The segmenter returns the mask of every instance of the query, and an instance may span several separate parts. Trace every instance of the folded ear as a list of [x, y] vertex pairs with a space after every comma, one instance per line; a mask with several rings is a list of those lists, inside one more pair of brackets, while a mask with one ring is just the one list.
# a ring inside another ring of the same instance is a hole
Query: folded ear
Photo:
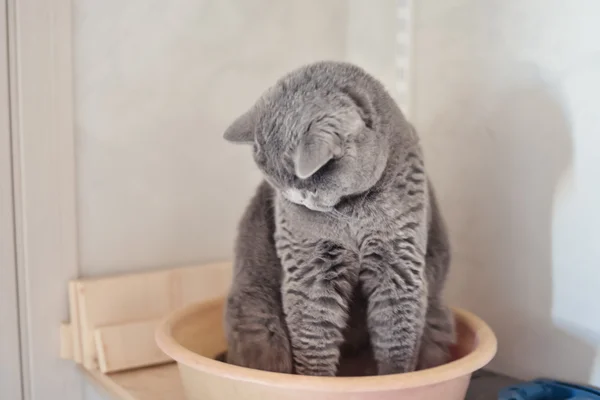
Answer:
[[295, 175], [301, 179], [307, 179], [320, 169], [332, 159], [340, 156], [342, 151], [340, 138], [336, 135], [319, 131], [317, 132], [308, 132], [301, 140], [297, 149], [295, 160]]
[[250, 144], [254, 143], [254, 113], [252, 109], [239, 117], [227, 128], [223, 136], [228, 141], [235, 143], [246, 144]]

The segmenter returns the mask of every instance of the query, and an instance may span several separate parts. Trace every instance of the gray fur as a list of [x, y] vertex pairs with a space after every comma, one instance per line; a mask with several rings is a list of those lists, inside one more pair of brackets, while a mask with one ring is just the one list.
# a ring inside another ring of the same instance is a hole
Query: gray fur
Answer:
[[264, 181], [259, 187], [256, 194], [250, 203], [240, 223], [234, 263], [234, 277], [228, 298], [225, 318], [227, 322], [225, 328], [228, 341], [227, 362], [242, 366], [276, 372], [292, 373], [292, 356], [282, 308], [281, 293], [281, 285], [282, 273], [281, 264], [276, 254], [273, 233], [275, 229], [273, 200], [273, 191]]
[[436, 366], [449, 360], [448, 346], [455, 340], [453, 320], [441, 297], [450, 259], [447, 235], [432, 189], [425, 174], [422, 154], [416, 133], [381, 84], [358, 67], [346, 63], [322, 62], [303, 67], [287, 75], [265, 93], [250, 111], [232, 124], [224, 136], [230, 141], [244, 143], [252, 142], [254, 158], [269, 184], [261, 185], [241, 224], [237, 245], [234, 283], [230, 293], [226, 318], [230, 362], [261, 369], [324, 376], [336, 375], [343, 347], [354, 348], [370, 346], [380, 375]]

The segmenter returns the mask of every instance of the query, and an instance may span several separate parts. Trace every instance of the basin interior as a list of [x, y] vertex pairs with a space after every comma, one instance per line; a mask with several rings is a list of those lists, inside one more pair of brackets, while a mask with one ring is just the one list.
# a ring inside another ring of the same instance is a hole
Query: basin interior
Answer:
[[[186, 349], [200, 356], [213, 360], [226, 350], [226, 343], [223, 322], [224, 309], [225, 303], [223, 298], [218, 298], [185, 310], [179, 317], [171, 320], [170, 333], [174, 341]], [[455, 313], [457, 332], [457, 345], [451, 349], [454, 360], [460, 359], [474, 351], [478, 344], [478, 336], [469, 325], [465, 316], [460, 313]], [[344, 371], [341, 375], [368, 375], [364, 372], [364, 368], [373, 369], [364, 366], [370, 362], [363, 357], [343, 361], [340, 369]]]

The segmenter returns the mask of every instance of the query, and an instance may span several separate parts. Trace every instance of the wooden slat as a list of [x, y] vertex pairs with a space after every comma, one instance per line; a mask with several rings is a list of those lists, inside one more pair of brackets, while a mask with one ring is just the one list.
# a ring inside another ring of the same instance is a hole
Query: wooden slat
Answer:
[[[71, 308], [71, 323], [61, 325], [61, 356], [82, 362], [81, 366], [90, 380], [112, 398], [119, 400], [156, 400], [160, 399], [183, 400], [184, 396], [177, 366], [159, 350], [154, 341], [155, 327], [164, 317], [175, 309], [196, 302], [204, 302], [207, 308], [206, 328], [221, 327], [224, 303], [223, 296], [228, 292], [232, 270], [230, 262], [219, 263], [149, 272], [89, 279], [79, 279], [69, 282], [69, 297]], [[218, 347], [224, 347], [225, 343], [219, 343]]]
[[185, 400], [185, 396], [178, 369], [176, 364], [164, 365], [105, 375], [98, 371], [89, 371], [84, 369], [85, 374], [101, 393], [106, 395], [112, 400]]
[[131, 369], [168, 363], [173, 361], [158, 348], [155, 339], [155, 331], [161, 320], [156, 318], [155, 320], [143, 321], [120, 325], [102, 327], [95, 330], [95, 340], [97, 351], [99, 368], [102, 373], [116, 372]]
[[74, 360], [73, 349], [73, 343], [72, 326], [71, 324], [63, 323], [60, 327], [60, 355], [61, 359], [68, 360]]
[[[86, 369], [100, 369], [98, 349], [96, 341], [96, 330], [117, 325], [125, 326], [142, 321], [149, 321], [162, 318], [175, 309], [191, 303], [209, 300], [222, 296], [227, 292], [231, 278], [231, 263], [226, 262], [205, 265], [91, 279], [83, 279], [74, 281], [76, 292], [71, 298], [78, 303], [73, 317], [79, 318], [79, 330], [81, 345], [81, 359]], [[118, 343], [116, 332], [101, 332], [100, 344]], [[112, 369], [111, 365], [116, 359], [111, 350], [107, 348], [104, 352], [104, 366], [106, 370]], [[113, 367], [119, 369], [133, 361], [117, 360]], [[110, 334], [109, 343], [102, 339], [102, 334]], [[134, 357], [136, 363], [141, 362], [140, 353]], [[155, 357], [150, 353], [148, 360], [154, 363]], [[130, 327], [126, 329], [143, 329], [140, 327]], [[126, 348], [126, 342], [117, 345]]]
[[77, 294], [77, 288], [76, 283], [72, 281], [68, 283], [69, 300], [69, 304], [71, 323], [71, 337], [73, 349], [72, 350], [72, 360], [81, 365], [82, 361], [81, 336], [80, 328], [79, 309], [79, 304]]

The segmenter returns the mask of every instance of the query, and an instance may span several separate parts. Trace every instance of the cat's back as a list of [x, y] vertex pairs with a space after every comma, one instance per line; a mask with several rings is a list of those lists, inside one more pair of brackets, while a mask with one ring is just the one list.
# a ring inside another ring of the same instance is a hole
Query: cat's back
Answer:
[[235, 256], [235, 266], [236, 270], [245, 269], [251, 269], [250, 273], [260, 273], [259, 268], [263, 272], [267, 269], [274, 270], [279, 268], [279, 262], [275, 251], [274, 236], [275, 227], [274, 208], [274, 192], [271, 186], [264, 181], [258, 187], [255, 194], [250, 201], [238, 226], [238, 236], [236, 241]]
[[274, 228], [273, 200], [274, 202], [274, 190], [266, 181], [262, 181], [257, 188], [255, 193], [245, 211], [239, 226], [240, 231], [248, 225], [267, 224]]

